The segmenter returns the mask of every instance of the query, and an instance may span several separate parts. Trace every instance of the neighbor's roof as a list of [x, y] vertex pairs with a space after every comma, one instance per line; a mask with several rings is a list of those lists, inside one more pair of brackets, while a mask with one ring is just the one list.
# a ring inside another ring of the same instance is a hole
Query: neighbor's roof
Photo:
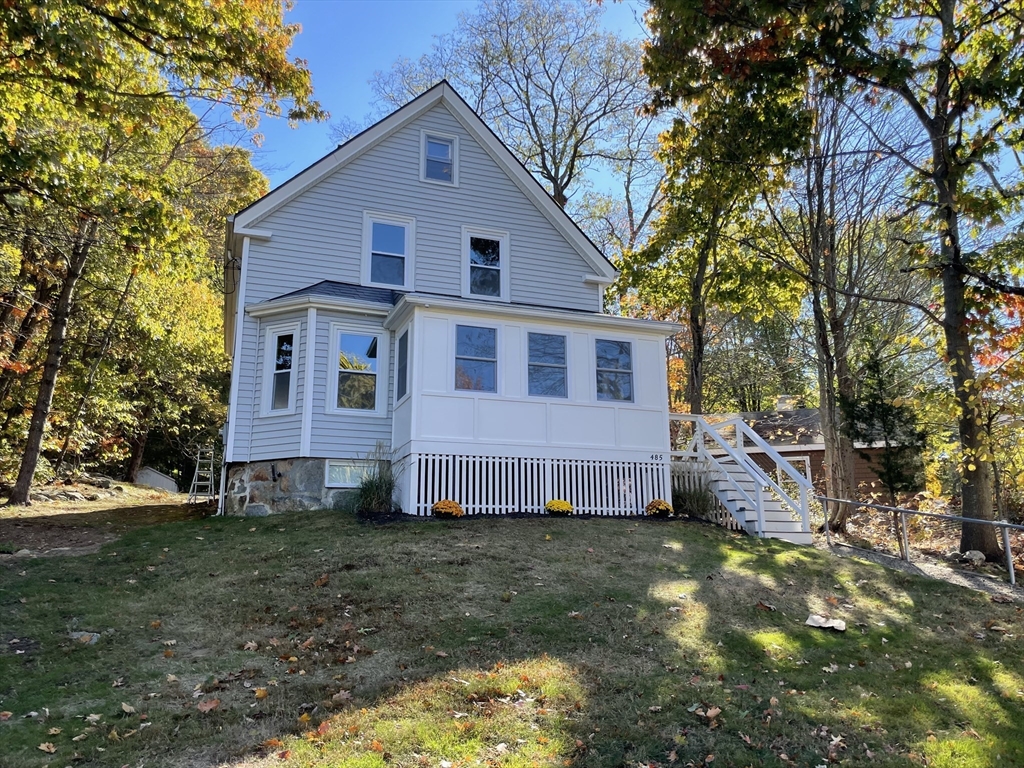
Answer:
[[447, 81], [442, 81], [385, 118], [354, 137], [269, 193], [229, 218], [229, 229], [238, 234], [248, 234], [242, 231], [253, 227], [270, 214], [327, 176], [358, 157], [438, 104], [443, 104], [462, 126], [484, 149], [587, 263], [595, 270], [595, 282], [611, 282], [617, 275], [616, 269], [572, 219], [554, 201], [543, 187], [469, 106]]

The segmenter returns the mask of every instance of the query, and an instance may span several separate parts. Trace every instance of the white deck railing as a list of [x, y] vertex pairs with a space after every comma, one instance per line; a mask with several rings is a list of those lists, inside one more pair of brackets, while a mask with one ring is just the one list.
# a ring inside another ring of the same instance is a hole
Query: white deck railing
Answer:
[[543, 512], [545, 503], [553, 499], [565, 499], [573, 505], [576, 514], [619, 516], [642, 514], [647, 503], [655, 499], [671, 499], [671, 487], [665, 462], [633, 462], [597, 460], [433, 454], [411, 454], [404, 462], [407, 482], [411, 485], [409, 514], [428, 516], [433, 503], [448, 498], [459, 503], [467, 514], [494, 515]]

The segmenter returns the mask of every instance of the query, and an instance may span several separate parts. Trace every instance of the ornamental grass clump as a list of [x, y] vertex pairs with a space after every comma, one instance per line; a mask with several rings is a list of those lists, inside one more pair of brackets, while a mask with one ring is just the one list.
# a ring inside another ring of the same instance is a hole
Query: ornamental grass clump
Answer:
[[546, 503], [544, 509], [550, 516], [565, 517], [572, 515], [574, 511], [572, 504], [566, 500], [556, 499], [552, 499]]
[[663, 518], [669, 517], [673, 510], [672, 505], [668, 502], [662, 499], [654, 499], [647, 504], [645, 508], [645, 512], [647, 516]]
[[434, 503], [431, 508], [432, 515], [436, 517], [454, 519], [461, 518], [464, 514], [464, 510], [457, 502], [448, 499], [444, 499]]

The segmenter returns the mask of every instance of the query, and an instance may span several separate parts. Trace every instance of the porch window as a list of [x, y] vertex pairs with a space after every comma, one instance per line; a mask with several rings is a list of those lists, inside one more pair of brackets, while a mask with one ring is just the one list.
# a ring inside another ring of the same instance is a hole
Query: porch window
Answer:
[[350, 333], [336, 330], [338, 367], [337, 378], [336, 407], [340, 410], [352, 410], [373, 411], [377, 410], [378, 368], [380, 345], [379, 337], [375, 335]]
[[473, 229], [468, 227], [463, 229], [463, 296], [469, 298], [480, 298], [500, 300], [508, 300], [508, 233]]
[[409, 331], [407, 330], [401, 334], [398, 340], [396, 359], [396, 402], [404, 398], [408, 391], [408, 347]]
[[496, 329], [479, 327], [458, 325], [456, 331], [455, 384], [456, 390], [464, 390], [496, 393], [497, 369]]
[[597, 400], [633, 402], [632, 353], [631, 342], [596, 339], [596, 370]]
[[567, 370], [566, 337], [562, 335], [530, 332], [528, 336], [528, 391], [530, 396], [567, 398]]
[[365, 216], [364, 227], [363, 284], [412, 290], [413, 281], [413, 236], [414, 219], [367, 212]]

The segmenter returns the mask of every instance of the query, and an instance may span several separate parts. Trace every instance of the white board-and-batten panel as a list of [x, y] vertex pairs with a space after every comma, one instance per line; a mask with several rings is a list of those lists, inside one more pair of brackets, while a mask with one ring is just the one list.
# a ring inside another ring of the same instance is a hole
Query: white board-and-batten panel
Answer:
[[[307, 316], [305, 312], [294, 312], [260, 320], [256, 342], [250, 349], [255, 349], [254, 372], [250, 407], [251, 423], [248, 445], [248, 461], [271, 460], [298, 456], [300, 449], [302, 410], [304, 403], [307, 326]], [[268, 331], [289, 326], [295, 329], [293, 366], [291, 376], [291, 385], [294, 389], [294, 408], [292, 412], [280, 414], [263, 415], [265, 401], [270, 395], [265, 386], [266, 375], [266, 348]], [[246, 324], [253, 322], [251, 318], [246, 318]]]
[[[316, 364], [314, 369], [310, 450], [310, 456], [331, 459], [353, 458], [358, 459], [364, 458], [373, 451], [380, 440], [390, 445], [392, 425], [394, 363], [395, 347], [392, 334], [382, 328], [381, 319], [319, 310], [317, 316]], [[382, 367], [386, 365], [386, 376], [378, 376], [378, 386], [386, 386], [386, 415], [350, 412], [330, 412], [327, 401], [331, 387], [330, 377], [337, 376], [337, 362], [331, 358], [332, 343], [331, 334], [332, 326], [346, 331], [382, 334], [389, 339], [387, 360], [380, 361]]]
[[[442, 104], [432, 109], [251, 226], [274, 233], [269, 241], [251, 242], [245, 295], [248, 302], [260, 302], [323, 280], [360, 283], [364, 210], [415, 218], [415, 291], [460, 296], [462, 285], [462, 226], [509, 233], [510, 299], [518, 303], [600, 312], [601, 287], [583, 283], [583, 276], [594, 271]], [[458, 187], [420, 181], [421, 130], [459, 136]]]

